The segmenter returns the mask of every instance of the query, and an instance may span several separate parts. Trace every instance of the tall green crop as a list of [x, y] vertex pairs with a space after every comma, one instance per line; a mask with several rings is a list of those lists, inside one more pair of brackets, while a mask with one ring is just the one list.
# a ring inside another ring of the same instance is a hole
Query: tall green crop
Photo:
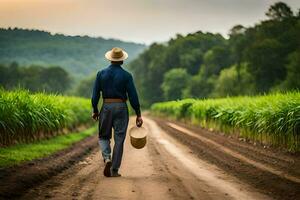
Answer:
[[216, 128], [227, 133], [234, 133], [238, 132], [241, 136], [264, 143], [268, 143], [277, 146], [287, 148], [292, 151], [299, 151], [300, 147], [300, 92], [291, 92], [284, 94], [275, 94], [262, 96], [248, 97], [237, 97], [217, 99], [213, 99], [201, 100], [191, 99], [158, 103], [152, 105], [151, 110], [157, 114], [169, 116], [178, 119], [183, 119], [191, 121], [192, 123], [200, 125], [204, 127], [211, 127]]
[[0, 90], [0, 145], [7, 145], [20, 142], [28, 142], [47, 137], [51, 137], [66, 129], [71, 130], [80, 125], [90, 123], [90, 101], [86, 99], [75, 97], [67, 97], [56, 95], [52, 95], [40, 93], [36, 94], [31, 94], [27, 91], [19, 90], [11, 92], [2, 90]]

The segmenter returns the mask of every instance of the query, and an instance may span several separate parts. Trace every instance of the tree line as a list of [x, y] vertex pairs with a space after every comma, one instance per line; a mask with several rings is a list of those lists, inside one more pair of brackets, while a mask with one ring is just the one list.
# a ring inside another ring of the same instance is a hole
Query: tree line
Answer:
[[32, 92], [41, 92], [41, 91], [49, 93], [60, 93], [62, 94], [67, 92], [70, 88], [72, 80], [67, 72], [59, 66], [45, 67], [38, 65], [32, 65], [27, 67], [21, 66], [18, 63], [14, 62], [8, 65], [0, 64], [0, 87], [1, 87], [7, 90], [12, 90], [20, 88], [25, 88]]
[[282, 2], [278, 2], [269, 7], [266, 13], [267, 19], [258, 23], [252, 27], [245, 27], [241, 25], [234, 26], [229, 32], [229, 38], [225, 39], [221, 34], [205, 33], [200, 31], [183, 36], [179, 34], [165, 43], [154, 43], [137, 58], [130, 63], [129, 68], [133, 73], [143, 104], [146, 107], [155, 102], [167, 100], [172, 100], [191, 97], [196, 98], [218, 97], [242, 95], [251, 95], [276, 91], [296, 90], [300, 88], [300, 10], [295, 14], [288, 5]]
[[125, 49], [130, 54], [129, 60], [135, 58], [139, 53], [145, 49], [145, 45], [113, 39], [107, 39], [99, 37], [95, 38], [86, 36], [68, 36], [61, 34], [52, 34], [45, 31], [21, 29], [17, 28], [10, 28], [6, 29], [0, 28], [0, 63], [9, 64], [12, 62], [18, 62], [21, 66], [36, 65], [48, 66], [49, 65], [60, 66], [63, 68], [73, 76], [79, 80], [84, 78], [92, 73], [96, 73], [97, 70], [106, 67], [107, 63], [106, 59], [104, 57], [105, 52], [115, 46], [119, 46]]

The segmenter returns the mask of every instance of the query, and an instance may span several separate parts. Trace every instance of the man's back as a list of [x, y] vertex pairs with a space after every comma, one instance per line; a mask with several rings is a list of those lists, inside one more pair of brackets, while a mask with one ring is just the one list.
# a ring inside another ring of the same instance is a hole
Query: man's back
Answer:
[[140, 106], [135, 86], [134, 85], [132, 75], [121, 67], [121, 65], [117, 64], [112, 64], [104, 69], [98, 72], [97, 77], [95, 83], [93, 94], [92, 101], [94, 112], [98, 112], [97, 106], [100, 96], [101, 91], [104, 99], [116, 99], [114, 98], [126, 100], [128, 96], [131, 105], [135, 111], [137, 115], [140, 115]]
[[111, 65], [101, 71], [101, 87], [103, 98], [116, 98], [127, 99], [126, 90], [126, 85], [128, 84], [131, 75], [126, 71], [119, 65]]

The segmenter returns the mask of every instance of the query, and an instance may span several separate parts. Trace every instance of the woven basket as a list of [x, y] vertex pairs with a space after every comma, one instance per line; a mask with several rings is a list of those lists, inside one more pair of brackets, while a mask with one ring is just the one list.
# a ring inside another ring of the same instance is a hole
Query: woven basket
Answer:
[[129, 131], [130, 138], [131, 144], [134, 148], [139, 149], [143, 148], [146, 144], [147, 140], [147, 130], [143, 127], [137, 128], [139, 127], [132, 127]]

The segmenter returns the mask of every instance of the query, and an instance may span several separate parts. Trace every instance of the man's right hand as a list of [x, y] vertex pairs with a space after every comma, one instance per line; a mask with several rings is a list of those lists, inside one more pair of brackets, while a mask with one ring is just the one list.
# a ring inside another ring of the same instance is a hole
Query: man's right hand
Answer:
[[96, 122], [99, 118], [99, 113], [93, 113], [92, 116], [92, 117]]
[[137, 116], [136, 121], [136, 125], [137, 127], [141, 127], [143, 123], [143, 120], [141, 116]]

